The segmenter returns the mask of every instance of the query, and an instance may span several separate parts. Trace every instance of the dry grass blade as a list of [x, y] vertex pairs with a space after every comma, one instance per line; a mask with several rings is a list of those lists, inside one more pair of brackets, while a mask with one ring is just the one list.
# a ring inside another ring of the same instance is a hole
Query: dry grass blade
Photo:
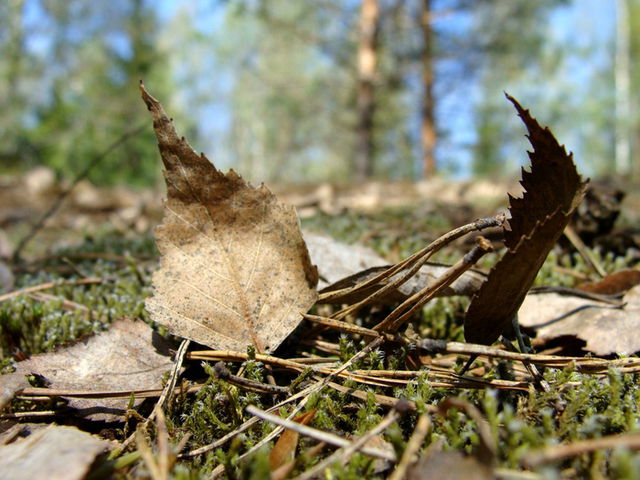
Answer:
[[[270, 469], [272, 473], [287, 463], [293, 460], [298, 443], [299, 433], [286, 428], [272, 449], [269, 455], [269, 459]], [[315, 416], [316, 410], [314, 409], [297, 416], [293, 421], [302, 425], [307, 425], [313, 418]]]
[[135, 433], [136, 447], [140, 454], [148, 470], [152, 480], [163, 480], [167, 479], [163, 475], [158, 464], [155, 459], [152, 450], [145, 437], [144, 432], [144, 427], [139, 427]]
[[[444, 246], [458, 238], [473, 231], [479, 231], [491, 227], [500, 226], [504, 221], [504, 216], [497, 216], [477, 220], [471, 223], [455, 229], [443, 235], [426, 247], [404, 260], [373, 277], [351, 287], [334, 290], [331, 286], [324, 289], [318, 298], [318, 303], [352, 303], [354, 298], [359, 299], [347, 308], [335, 314], [333, 318], [342, 319], [366, 305], [373, 303], [404, 284], [424, 266], [430, 257]], [[394, 277], [390, 282], [384, 283]]]
[[[316, 429], [293, 421], [288, 419], [284, 419], [278, 416], [271, 414], [251, 405], [246, 408], [247, 412], [259, 418], [306, 436], [339, 447], [347, 447], [351, 445], [350, 441], [344, 438], [331, 433]], [[365, 447], [362, 451], [367, 454], [377, 458], [391, 461], [395, 461], [395, 456], [386, 451]]]
[[578, 441], [564, 445], [554, 445], [539, 451], [535, 451], [528, 454], [523, 458], [521, 463], [525, 466], [532, 468], [538, 467], [545, 464], [571, 457], [600, 450], [610, 450], [620, 448], [636, 450], [640, 449], [640, 433], [626, 433], [628, 434], [613, 435], [591, 439]]
[[484, 255], [492, 250], [491, 243], [482, 237], [478, 237], [476, 246], [452, 267], [434, 283], [425, 287], [405, 301], [390, 313], [384, 320], [374, 327], [374, 330], [384, 332], [395, 332], [417, 311], [438, 294], [438, 292], [452, 283], [461, 275], [470, 268]]
[[403, 480], [406, 476], [408, 467], [412, 464], [423, 443], [425, 438], [432, 426], [431, 417], [427, 414], [422, 414], [418, 420], [411, 436], [405, 447], [405, 449], [400, 460], [392, 473], [388, 478], [388, 480]]

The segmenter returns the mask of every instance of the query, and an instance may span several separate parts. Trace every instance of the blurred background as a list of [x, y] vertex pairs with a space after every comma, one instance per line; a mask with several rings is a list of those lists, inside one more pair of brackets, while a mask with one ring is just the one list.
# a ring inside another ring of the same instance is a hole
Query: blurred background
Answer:
[[221, 169], [233, 168], [252, 181], [277, 183], [354, 182], [371, 179], [418, 180], [438, 177], [452, 179], [517, 176], [517, 169], [527, 162], [524, 129], [503, 92], [513, 95], [572, 150], [581, 173], [597, 177], [613, 176], [637, 179], [640, 175], [640, 34], [640, 0], [302, 0], [109, 0], [2, 0], [0, 4], [0, 175], [15, 174], [46, 165], [59, 177], [73, 177], [112, 142], [141, 125], [146, 128], [92, 168], [89, 178], [96, 185], [158, 186], [161, 179], [160, 163], [148, 113], [139, 97], [138, 82], [143, 79], [149, 92], [160, 100], [182, 134]]

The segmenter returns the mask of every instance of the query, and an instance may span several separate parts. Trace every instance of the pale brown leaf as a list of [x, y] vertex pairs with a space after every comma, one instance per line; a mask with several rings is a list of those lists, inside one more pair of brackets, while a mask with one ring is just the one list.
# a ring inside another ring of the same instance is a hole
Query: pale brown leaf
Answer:
[[80, 480], [85, 478], [97, 455], [109, 447], [109, 442], [97, 438], [73, 427], [52, 425], [36, 431], [25, 438], [19, 438], [13, 442], [6, 445], [0, 446], [0, 477], [5, 479], [20, 480], [44, 479], [53, 480]]
[[[359, 244], [346, 244], [329, 237], [305, 231], [304, 236], [312, 262], [318, 265], [321, 293], [326, 293], [354, 286], [367, 281], [392, 267], [387, 261], [369, 248]], [[381, 303], [390, 305], [402, 302], [440, 277], [448, 270], [451, 266], [428, 261], [415, 275], [398, 287], [379, 299]], [[486, 275], [470, 269], [448, 287], [439, 292], [441, 296], [464, 295], [469, 296], [475, 293], [486, 279]], [[326, 302], [340, 304], [350, 304], [361, 300], [383, 285], [396, 279], [405, 272], [394, 275], [381, 284], [377, 284], [368, 289], [361, 289], [354, 294], [344, 295]]]
[[156, 230], [156, 241], [161, 254], [161, 266], [153, 275], [154, 296], [146, 301], [147, 308], [154, 320], [166, 326], [173, 333], [217, 349], [243, 350], [251, 344], [261, 352], [269, 352], [275, 349], [301, 321], [301, 315], [314, 304], [316, 297], [317, 271], [310, 261], [308, 252], [300, 232], [298, 219], [294, 209], [280, 203], [264, 185], [255, 189], [231, 169], [226, 175], [216, 169], [204, 155], [198, 155], [183, 138], [179, 137], [159, 102], [149, 95], [141, 84], [142, 97], [151, 113], [165, 170], [168, 197], [165, 203], [163, 223]]
[[496, 478], [493, 474], [492, 469], [482, 463], [475, 456], [466, 456], [459, 452], [455, 451], [432, 451], [421, 457], [407, 472], [407, 480], [447, 479], [450, 480], [490, 480]]
[[[22, 376], [36, 374], [44, 377], [49, 387], [62, 390], [103, 391], [127, 391], [141, 389], [162, 389], [162, 377], [173, 366], [170, 358], [157, 352], [154, 344], [168, 350], [166, 343], [162, 338], [156, 335], [146, 323], [129, 319], [122, 319], [113, 323], [109, 330], [80, 341], [73, 345], [54, 352], [36, 355], [28, 360], [18, 363], [16, 370], [11, 376]], [[74, 398], [69, 400], [69, 405], [80, 410], [83, 415], [94, 420], [119, 420], [125, 412], [129, 402], [129, 398], [109, 399], [96, 399]]]
[[531, 294], [527, 296], [523, 303], [518, 315], [521, 326], [535, 330], [537, 342], [544, 343], [566, 336], [576, 337], [586, 342], [584, 349], [598, 355], [631, 354], [640, 351], [640, 337], [637, 333], [640, 328], [640, 286], [635, 286], [622, 298], [626, 305], [621, 309], [614, 309], [609, 305], [592, 300], [553, 293]]

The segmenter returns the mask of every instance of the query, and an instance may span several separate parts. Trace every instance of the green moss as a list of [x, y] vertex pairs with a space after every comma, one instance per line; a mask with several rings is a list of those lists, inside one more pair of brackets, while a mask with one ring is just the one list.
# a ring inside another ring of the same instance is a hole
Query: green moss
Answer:
[[[342, 382], [346, 385], [370, 392], [364, 401], [329, 388], [311, 395], [305, 408], [317, 410], [311, 426], [345, 436], [362, 434], [380, 421], [386, 412], [375, 400], [376, 393], [414, 400], [420, 414], [452, 394], [477, 406], [486, 418], [498, 447], [498, 466], [517, 469], [524, 455], [538, 448], [619, 433], [637, 431], [640, 424], [638, 376], [612, 370], [604, 377], [581, 374], [570, 369], [544, 371], [545, 379], [554, 387], [548, 392], [533, 391], [453, 390], [433, 387], [426, 370], [406, 386], [392, 389]], [[127, 239], [106, 230], [87, 237], [76, 247], [66, 247], [63, 253], [73, 261], [75, 270], [106, 280], [96, 285], [69, 285], [79, 277], [60, 256], [54, 257], [35, 273], [19, 275], [17, 281], [19, 288], [51, 282], [61, 282], [53, 288], [42, 291], [52, 297], [34, 299], [23, 295], [0, 303], [0, 368], [9, 370], [12, 356], [19, 352], [30, 354], [46, 351], [90, 332], [104, 330], [114, 319], [125, 316], [147, 319], [143, 300], [151, 294], [150, 279], [156, 253], [150, 236]], [[190, 434], [187, 449], [199, 448], [221, 438], [249, 418], [244, 409], [249, 403], [267, 409], [276, 402], [272, 395], [247, 392], [217, 378], [210, 364], [204, 364], [199, 380], [206, 383], [196, 394], [177, 395], [166, 414], [173, 443]], [[306, 226], [337, 236], [340, 240], [357, 241], [366, 238], [369, 245], [392, 259], [408, 255], [451, 227], [442, 217], [421, 218], [406, 211], [390, 211], [371, 218], [357, 213], [331, 217], [321, 215], [305, 221]], [[227, 478], [263, 478], [267, 477], [269, 444], [243, 463], [238, 458], [275, 428], [266, 422], [260, 422], [234, 440], [205, 455], [179, 462], [171, 474], [180, 479], [207, 477], [220, 462], [228, 468]], [[580, 455], [535, 470], [546, 478], [556, 478], [571, 471], [574, 477], [637, 478], [640, 474], [640, 454], [626, 450]], [[426, 337], [463, 341], [462, 320], [468, 298], [444, 298], [432, 301], [413, 320], [415, 331]], [[440, 438], [446, 448], [472, 453], [480, 443], [477, 424], [462, 412], [451, 409], [445, 417], [433, 415], [433, 428], [423, 448]], [[577, 280], [566, 269], [588, 276], [591, 272], [580, 256], [551, 253], [537, 277], [536, 284], [573, 286]], [[380, 463], [356, 453], [345, 466], [334, 465], [327, 471], [326, 478], [383, 478], [389, 473], [378, 469]], [[375, 350], [356, 363], [353, 368], [406, 369], [407, 347], [393, 350]], [[411, 413], [381, 435], [400, 454], [413, 431], [418, 413]], [[322, 455], [304, 456], [317, 443], [302, 437], [294, 473], [304, 471], [332, 450], [326, 448]], [[349, 335], [334, 335], [344, 362], [363, 347], [363, 340]], [[248, 379], [266, 381], [265, 365], [252, 358], [241, 364]], [[273, 372], [280, 383], [291, 382], [300, 390], [314, 372], [312, 367], [297, 377]], [[502, 378], [512, 374], [509, 362], [493, 362], [485, 377]], [[627, 260], [596, 253], [607, 272], [627, 266]], [[362, 310], [359, 322], [369, 326], [380, 312]], [[438, 257], [454, 263], [462, 254], [452, 247]], [[479, 267], [489, 269], [495, 262], [497, 255], [483, 257]], [[137, 470], [123, 466], [118, 474], [135, 479]], [[295, 345], [282, 355], [299, 356], [306, 349]], [[93, 260], [79, 253], [122, 255]], [[30, 402], [15, 404], [14, 409], [43, 408]], [[69, 309], [62, 299], [87, 307]], [[291, 406], [281, 408], [282, 417], [291, 413]], [[227, 365], [234, 373], [241, 365]]]

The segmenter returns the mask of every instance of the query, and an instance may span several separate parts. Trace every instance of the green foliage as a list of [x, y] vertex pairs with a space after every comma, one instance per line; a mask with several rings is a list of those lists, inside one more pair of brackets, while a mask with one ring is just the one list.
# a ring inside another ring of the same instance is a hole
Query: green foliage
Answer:
[[[9, 2], [4, 20], [12, 26], [13, 38], [0, 40], [0, 49], [17, 58], [13, 65], [0, 61], [0, 76], [4, 79], [13, 78], [9, 91], [2, 94], [11, 104], [12, 126], [8, 129], [0, 129], [0, 155], [5, 159], [4, 168], [15, 169], [44, 164], [69, 177], [81, 172], [89, 162], [125, 133], [139, 126], [148, 125], [147, 113], [139, 97], [137, 85], [141, 79], [152, 85], [155, 93], [167, 98], [172, 87], [171, 76], [166, 74], [167, 59], [158, 42], [160, 27], [154, 4], [145, 0], [98, 2], [55, 0], [37, 6], [43, 37], [40, 50], [32, 48], [35, 34], [26, 27], [24, 2]], [[126, 183], [136, 185], [155, 185], [158, 175], [158, 160], [156, 144], [150, 126], [145, 132], [131, 139], [96, 167], [88, 178], [98, 184]], [[180, 113], [174, 108], [174, 116]]]

